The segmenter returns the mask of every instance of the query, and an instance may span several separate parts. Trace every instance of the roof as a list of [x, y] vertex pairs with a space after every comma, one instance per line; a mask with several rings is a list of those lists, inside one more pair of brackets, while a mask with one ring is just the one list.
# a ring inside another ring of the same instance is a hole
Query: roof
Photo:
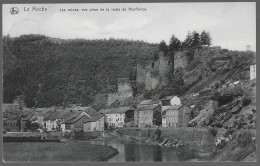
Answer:
[[97, 111], [90, 106], [89, 107], [85, 107], [85, 108], [86, 109], [82, 110], [90, 116], [92, 116], [96, 115]]
[[153, 100], [145, 100], [141, 101], [138, 105], [144, 105], [148, 104]]
[[10, 117], [12, 118], [3, 118], [3, 121], [12, 120], [17, 120], [19, 118], [15, 117]]
[[93, 122], [94, 122], [100, 119], [101, 118], [105, 116], [101, 114], [99, 114], [95, 116], [87, 119], [88, 120], [84, 121], [84, 123]]
[[173, 105], [175, 106], [171, 106], [165, 110], [177, 110], [183, 106], [184, 105]]
[[129, 110], [134, 110], [134, 108], [128, 107], [120, 107], [116, 108], [113, 108], [101, 110], [101, 113], [106, 114], [113, 114], [120, 113], [124, 113]]
[[153, 100], [148, 104], [160, 104], [161, 102], [161, 100]]
[[146, 105], [148, 106], [143, 106], [138, 108], [139, 111], [152, 110], [153, 110], [159, 106], [156, 105]]
[[170, 100], [174, 97], [178, 97], [176, 96], [167, 96], [162, 99], [163, 100]]
[[73, 117], [73, 118], [66, 121], [63, 123], [69, 124], [73, 124], [79, 120], [83, 118], [87, 118], [85, 119], [90, 118], [85, 114], [80, 114], [79, 116], [75, 117]]
[[47, 112], [44, 116], [44, 120], [54, 120], [58, 119], [58, 117], [60, 112], [56, 111], [50, 111], [52, 112]]
[[79, 111], [68, 110], [64, 111], [61, 113], [59, 118], [64, 120], [65, 121], [66, 121], [79, 116], [82, 112], [80, 111]]

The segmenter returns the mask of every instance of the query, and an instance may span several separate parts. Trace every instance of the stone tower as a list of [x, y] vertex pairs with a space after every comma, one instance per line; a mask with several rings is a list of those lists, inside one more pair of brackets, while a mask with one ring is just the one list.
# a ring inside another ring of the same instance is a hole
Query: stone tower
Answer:
[[172, 57], [168, 55], [163, 52], [160, 52], [155, 60], [152, 60], [146, 63], [146, 65], [137, 64], [137, 68], [136, 83], [140, 85], [141, 84], [143, 84], [146, 90], [147, 89], [153, 89], [157, 87], [162, 88], [162, 87], [167, 85], [169, 81], [169, 75], [173, 70], [174, 62]]

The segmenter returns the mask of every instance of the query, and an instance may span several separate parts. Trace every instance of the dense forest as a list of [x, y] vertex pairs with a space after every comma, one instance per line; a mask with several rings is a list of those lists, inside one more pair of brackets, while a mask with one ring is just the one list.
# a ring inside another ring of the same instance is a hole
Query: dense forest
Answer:
[[14, 38], [7, 36], [3, 37], [3, 93], [4, 103], [11, 103], [16, 96], [23, 96], [27, 107], [67, 106], [69, 104], [75, 104], [88, 105], [93, 103], [93, 96], [99, 93], [117, 92], [117, 78], [129, 78], [135, 81], [136, 67], [137, 63], [145, 64], [147, 61], [154, 60], [157, 56], [159, 51], [163, 51], [172, 57], [176, 51], [189, 50], [194, 58], [185, 68], [181, 68], [176, 70], [169, 75], [169, 85], [161, 89], [157, 89], [150, 91], [144, 93], [145, 98], [160, 98], [166, 95], [182, 95], [197, 92], [211, 85], [223, 85], [226, 81], [249, 80], [249, 66], [255, 62], [256, 52], [233, 51], [216, 47], [210, 47], [211, 43], [211, 38], [209, 32], [203, 31], [200, 34], [195, 31], [188, 33], [184, 41], [181, 41], [172, 34], [168, 45], [163, 41], [157, 44], [152, 44], [141, 41], [136, 41], [116, 39], [91, 40], [81, 39], [66, 40], [47, 37], [40, 35], [24, 35]]
[[24, 95], [27, 107], [37, 106], [38, 107], [57, 105], [64, 105], [72, 103], [87, 105], [93, 102], [93, 96], [98, 93], [104, 93], [116, 90], [117, 78], [124, 78], [133, 75], [134, 68], [138, 62], [145, 62], [150, 59], [158, 50], [158, 45], [154, 44], [150, 44], [142, 41], [118, 40], [114, 39], [105, 40], [87, 40], [83, 39], [67, 40], [56, 39], [40, 35], [24, 35], [14, 38], [7, 36], [3, 37], [3, 45], [4, 51], [3, 62], [3, 80], [4, 102], [9, 103], [18, 95]]

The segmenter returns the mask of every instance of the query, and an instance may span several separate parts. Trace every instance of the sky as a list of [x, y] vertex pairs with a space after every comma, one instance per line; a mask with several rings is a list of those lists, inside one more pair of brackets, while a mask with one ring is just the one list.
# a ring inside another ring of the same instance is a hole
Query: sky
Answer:
[[[200, 33], [203, 29], [211, 34], [213, 46], [220, 46], [227, 49], [245, 51], [247, 45], [251, 45], [252, 52], [256, 50], [256, 2], [220, 2], [214, 3], [210, 2], [204, 3], [197, 3], [113, 3], [71, 4], [4, 4], [2, 12], [3, 28], [3, 35], [8, 35], [15, 37], [25, 34], [42, 34], [51, 37], [66, 39], [84, 38], [85, 39], [105, 39], [114, 38], [118, 39], [141, 40], [152, 43], [158, 43], [163, 40], [168, 44], [171, 36], [174, 35], [182, 41], [184, 40], [189, 31], [196, 31]], [[10, 9], [17, 6], [19, 14], [11, 14]], [[129, 8], [137, 8], [145, 9], [145, 11], [129, 11]], [[77, 9], [80, 11], [68, 11], [68, 9]], [[111, 11], [116, 8], [120, 8], [120, 11]], [[35, 11], [34, 8], [40, 9], [45, 11]], [[99, 11], [90, 11], [89, 9], [98, 9]], [[124, 7], [127, 11], [121, 11]], [[102, 7], [105, 11], [100, 11]], [[64, 9], [67, 11], [60, 11]], [[87, 11], [81, 11], [87, 9]]]

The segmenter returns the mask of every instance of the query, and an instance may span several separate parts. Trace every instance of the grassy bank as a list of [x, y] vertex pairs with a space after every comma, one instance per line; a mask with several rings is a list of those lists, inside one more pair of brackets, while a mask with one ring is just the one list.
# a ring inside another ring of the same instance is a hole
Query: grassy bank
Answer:
[[118, 154], [118, 151], [110, 146], [94, 145], [89, 144], [83, 141], [72, 141], [67, 143], [30, 143], [26, 142], [22, 143], [4, 143], [3, 148], [3, 154], [5, 162], [66, 162], [70, 161], [74, 162], [93, 161], [104, 161]]

